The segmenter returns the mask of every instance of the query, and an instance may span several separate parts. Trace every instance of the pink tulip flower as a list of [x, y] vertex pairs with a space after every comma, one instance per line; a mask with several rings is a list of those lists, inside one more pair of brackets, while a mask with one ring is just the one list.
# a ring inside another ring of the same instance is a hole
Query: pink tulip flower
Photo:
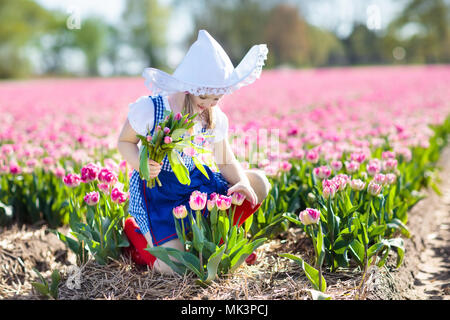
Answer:
[[118, 180], [118, 179], [115, 173], [110, 170], [106, 168], [102, 168], [98, 174], [98, 180], [103, 183], [106, 183], [110, 185], [114, 185]]
[[316, 209], [310, 208], [308, 208], [300, 212], [299, 217], [300, 220], [304, 225], [317, 224], [320, 219], [320, 211], [319, 211]]
[[165, 138], [164, 136], [164, 143], [166, 144], [170, 144], [172, 142], [172, 138], [170, 136], [166, 136]]
[[197, 190], [193, 191], [190, 197], [189, 203], [191, 210], [195, 210], [194, 211], [198, 210], [202, 210], [205, 208], [207, 200], [207, 193], [204, 193]]
[[22, 173], [22, 169], [17, 163], [13, 162], [11, 162], [9, 166], [9, 172], [14, 175], [16, 175]]
[[212, 211], [216, 205], [216, 201], [214, 200], [207, 200], [207, 209], [208, 211]]
[[386, 176], [386, 180], [387, 184], [391, 185], [395, 183], [397, 178], [396, 174], [392, 173], [387, 173]]
[[202, 145], [206, 140], [206, 138], [201, 134], [199, 134], [194, 137], [193, 141], [195, 144]]
[[398, 161], [395, 159], [387, 159], [387, 160], [383, 162], [383, 169], [388, 172], [395, 171], [396, 167], [397, 169]]
[[246, 197], [242, 194], [238, 192], [234, 192], [232, 195], [232, 204], [234, 204], [240, 206], [244, 201]]
[[341, 174], [342, 175], [335, 176], [332, 180], [334, 184], [336, 187], [337, 191], [341, 191], [345, 190], [346, 186], [350, 179], [347, 175]]
[[65, 174], [65, 169], [61, 167], [57, 167], [53, 169], [53, 174], [58, 178], [63, 178]]
[[324, 199], [329, 199], [329, 198], [333, 199], [335, 195], [336, 191], [335, 187], [333, 186], [328, 186], [324, 188], [323, 187], [322, 195]]
[[115, 187], [111, 189], [111, 200], [115, 203], [120, 204], [126, 201], [129, 197], [129, 193], [122, 192], [119, 188]]
[[319, 153], [315, 150], [308, 150], [306, 153], [306, 160], [309, 162], [314, 164], [318, 162], [319, 158]]
[[352, 173], [353, 173], [359, 170], [360, 165], [359, 162], [355, 161], [345, 161], [345, 165], [347, 172]]
[[354, 190], [356, 191], [360, 191], [364, 189], [366, 183], [360, 179], [352, 179], [350, 183], [350, 187]]
[[381, 173], [377, 173], [379, 174], [375, 174], [373, 181], [378, 184], [382, 185], [382, 186], [386, 184], [387, 184], [387, 180], [385, 175]]
[[106, 183], [98, 183], [97, 186], [101, 192], [103, 192], [105, 194], [109, 195], [110, 191], [110, 185]]
[[289, 172], [291, 170], [292, 166], [292, 164], [290, 162], [286, 161], [282, 161], [280, 164], [280, 169], [285, 172]]
[[229, 209], [232, 203], [232, 197], [230, 196], [219, 195], [217, 199], [216, 200], [216, 204], [219, 210], [225, 210]]
[[386, 160], [387, 159], [395, 159], [395, 153], [391, 151], [386, 151], [382, 152], [382, 159]]
[[382, 189], [382, 186], [372, 181], [368, 183], [368, 189], [367, 189], [370, 195], [371, 194], [373, 196], [378, 196]]
[[84, 166], [81, 170], [81, 178], [82, 182], [87, 183], [96, 180], [98, 174], [100, 170], [100, 168], [96, 165], [92, 163], [87, 164], [89, 165]]
[[336, 172], [340, 170], [343, 166], [342, 162], [337, 160], [335, 160], [330, 163], [332, 169]]
[[26, 166], [30, 168], [34, 168], [38, 163], [39, 162], [35, 159], [30, 159], [26, 161]]
[[81, 182], [81, 178], [79, 175], [71, 173], [70, 173], [64, 177], [63, 180], [64, 184], [69, 187], [73, 188], [79, 186]]
[[42, 163], [46, 166], [52, 165], [55, 161], [52, 157], [45, 157], [42, 159]]
[[313, 171], [314, 175], [320, 179], [324, 179], [328, 178], [331, 174], [331, 169], [327, 166], [321, 166], [313, 169]]
[[174, 208], [173, 209], [173, 215], [174, 215], [176, 219], [184, 219], [186, 217], [188, 213], [186, 207], [183, 205], [181, 205]]
[[371, 176], [373, 176], [381, 171], [381, 167], [380, 163], [378, 159], [373, 159], [371, 160], [370, 160], [366, 167], [367, 171], [367, 173]]
[[99, 201], [99, 194], [97, 191], [93, 191], [91, 192], [86, 194], [83, 199], [87, 205], [92, 206], [96, 205]]

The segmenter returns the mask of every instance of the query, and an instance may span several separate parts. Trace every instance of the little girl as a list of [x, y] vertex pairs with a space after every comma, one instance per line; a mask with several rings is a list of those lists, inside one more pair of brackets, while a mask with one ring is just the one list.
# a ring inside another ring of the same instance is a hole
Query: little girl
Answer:
[[[235, 217], [240, 217], [239, 226], [257, 210], [267, 195], [271, 186], [263, 171], [255, 169], [244, 170], [233, 154], [228, 139], [228, 118], [217, 105], [222, 96], [254, 82], [260, 75], [268, 51], [266, 45], [254, 45], [235, 69], [228, 56], [220, 45], [204, 30], [200, 30], [197, 39], [191, 46], [183, 60], [172, 75], [153, 68], [146, 68], [143, 73], [145, 84], [152, 92], [153, 96], [143, 96], [129, 106], [129, 113], [118, 140], [118, 149], [122, 156], [134, 168], [130, 181], [129, 217], [125, 222], [124, 230], [131, 243], [129, 250], [134, 261], [139, 264], [146, 264], [162, 273], [171, 273], [171, 268], [146, 251], [147, 246], [160, 246], [183, 249], [177, 237], [172, 210], [179, 205], [188, 205], [191, 193], [196, 189], [202, 192], [229, 195], [235, 192], [245, 195], [246, 199], [242, 205], [236, 208]], [[211, 135], [204, 141], [212, 153], [219, 172], [205, 165], [209, 180], [198, 170], [188, 155], [179, 153], [190, 173], [190, 185], [182, 185], [177, 179], [171, 168], [167, 157], [160, 163], [149, 160], [150, 178], [158, 177], [162, 185], [149, 188], [139, 175], [139, 151], [137, 133], [146, 136], [150, 129], [150, 136], [163, 118], [164, 110], [185, 114], [199, 113], [194, 120], [193, 134]]]

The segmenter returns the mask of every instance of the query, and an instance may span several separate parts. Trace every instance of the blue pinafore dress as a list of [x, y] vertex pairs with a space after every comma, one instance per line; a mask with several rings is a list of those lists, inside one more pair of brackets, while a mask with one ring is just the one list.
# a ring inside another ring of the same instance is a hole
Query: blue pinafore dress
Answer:
[[[184, 162], [190, 173], [190, 185], [184, 185], [179, 182], [171, 168], [167, 156], [164, 158], [162, 168], [158, 176], [162, 184], [160, 188], [157, 183], [154, 188], [148, 188], [145, 180], [141, 179], [138, 171], [134, 170], [130, 179], [130, 187], [129, 212], [135, 219], [140, 229], [139, 231], [143, 234], [150, 232], [154, 246], [159, 246], [168, 241], [177, 238], [173, 213], [173, 208], [184, 204], [189, 211], [189, 201], [191, 193], [196, 190], [207, 193], [209, 200], [209, 195], [214, 192], [220, 194], [226, 195], [229, 185], [220, 172], [213, 172], [208, 166], [204, 166], [209, 176], [209, 180], [195, 166], [191, 157], [181, 152], [180, 154]], [[154, 125], [150, 132], [152, 136], [157, 125], [163, 121], [164, 105], [163, 98], [159, 95], [155, 96], [150, 96], [155, 107]], [[189, 226], [188, 217], [186, 217], [183, 222], [187, 227]], [[202, 128], [202, 133], [206, 133], [206, 129]]]

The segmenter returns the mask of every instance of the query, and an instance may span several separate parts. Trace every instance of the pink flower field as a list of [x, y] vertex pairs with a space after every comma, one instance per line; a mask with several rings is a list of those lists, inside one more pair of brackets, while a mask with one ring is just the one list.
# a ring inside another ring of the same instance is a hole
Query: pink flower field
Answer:
[[[388, 67], [335, 68], [297, 71], [293, 70], [278, 70], [264, 71], [260, 79], [253, 84], [223, 98], [219, 105], [229, 118], [230, 136], [237, 135], [247, 144], [256, 141], [258, 136], [267, 138], [259, 144], [265, 148], [272, 141], [277, 142], [274, 151], [259, 155], [259, 164], [263, 167], [270, 166], [268, 172], [273, 173], [278, 160], [285, 160], [291, 157], [302, 157], [305, 150], [314, 148], [328, 158], [338, 158], [342, 151], [351, 149], [368, 153], [368, 147], [380, 143], [379, 135], [388, 135], [398, 152], [407, 152], [402, 148], [414, 145], [427, 145], [430, 132], [426, 125], [442, 123], [450, 111], [450, 91], [448, 87], [450, 80], [450, 66], [429, 66], [401, 67]], [[135, 101], [139, 96], [152, 94], [145, 88], [142, 78], [86, 79], [52, 79], [0, 82], [0, 107], [2, 115], [0, 120], [1, 172], [8, 172], [14, 162], [21, 168], [40, 166], [52, 168], [61, 167], [65, 169], [109, 156], [119, 162], [116, 141], [128, 111], [128, 104]], [[236, 147], [234, 152], [242, 158], [249, 157], [249, 153]]]
[[[294, 226], [312, 241], [314, 257], [307, 261], [303, 253], [276, 253], [299, 264], [316, 293], [327, 299], [326, 272], [334, 272], [341, 268], [355, 268], [363, 276], [357, 291], [360, 297], [369, 265], [385, 266], [390, 252], [396, 252], [395, 268], [399, 268], [405, 256], [404, 240], [412, 237], [408, 224], [408, 211], [422, 198], [421, 187], [430, 187], [440, 194], [436, 182], [436, 163], [450, 136], [450, 65], [428, 66], [392, 66], [263, 71], [259, 80], [220, 100], [219, 105], [229, 119], [229, 141], [236, 156], [244, 168], [263, 169], [271, 184], [271, 190], [256, 212], [241, 225], [231, 226], [231, 206], [244, 202], [235, 195], [211, 202], [206, 194], [197, 195], [190, 209], [199, 211], [208, 208], [211, 225], [207, 227], [199, 212], [192, 232], [191, 251], [182, 252], [188, 262], [181, 271], [193, 271], [205, 287], [223, 274], [235, 271], [245, 260], [249, 266], [258, 264], [256, 248]], [[117, 141], [131, 103], [143, 96], [153, 94], [145, 88], [143, 77], [128, 78], [41, 79], [0, 82], [0, 226], [16, 221], [33, 224], [45, 220], [51, 228], [70, 225], [70, 234], [51, 229], [76, 255], [78, 264], [86, 263], [92, 256], [102, 266], [131, 248], [122, 229], [128, 211], [130, 167], [117, 151]], [[187, 217], [187, 207], [174, 208], [174, 217]], [[160, 247], [148, 249], [155, 255], [162, 254]]]

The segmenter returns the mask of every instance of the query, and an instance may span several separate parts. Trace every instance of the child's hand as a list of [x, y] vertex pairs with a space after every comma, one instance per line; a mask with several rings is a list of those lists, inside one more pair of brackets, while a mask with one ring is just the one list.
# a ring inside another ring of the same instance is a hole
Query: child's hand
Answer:
[[255, 192], [249, 183], [243, 182], [240, 181], [228, 189], [227, 194], [229, 196], [234, 192], [239, 192], [245, 195], [247, 200], [252, 204], [252, 207], [255, 207], [258, 202], [257, 196]]
[[158, 163], [151, 159], [148, 160], [149, 165], [149, 169], [150, 175], [149, 173], [150, 179], [156, 178], [159, 174], [161, 170], [162, 166], [162, 162], [160, 163]]

